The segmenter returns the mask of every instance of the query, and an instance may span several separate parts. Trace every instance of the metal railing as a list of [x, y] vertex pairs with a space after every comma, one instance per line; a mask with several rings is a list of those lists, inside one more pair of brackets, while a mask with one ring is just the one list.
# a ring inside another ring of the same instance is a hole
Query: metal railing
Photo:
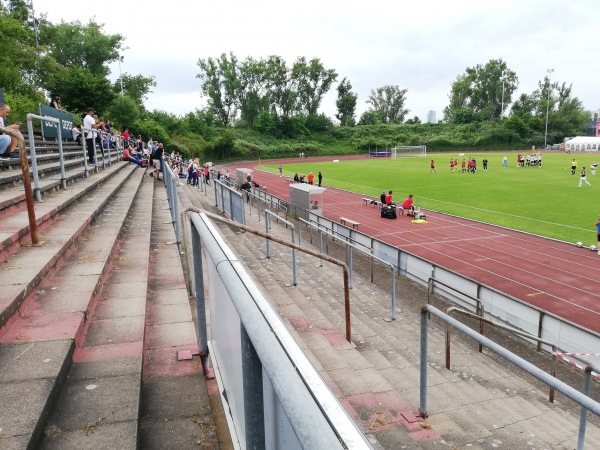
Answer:
[[391, 291], [391, 318], [383, 320], [390, 321], [396, 321], [396, 280], [397, 272], [394, 265], [368, 252], [360, 246], [353, 244], [350, 238], [343, 236], [341, 237], [328, 229], [320, 227], [318, 224], [314, 225], [310, 222], [299, 217], [299, 223], [304, 223], [310, 228], [316, 228], [320, 237], [320, 251], [323, 251], [322, 233], [335, 239], [336, 239], [346, 245], [347, 251], [348, 264], [350, 275], [350, 288], [352, 288], [352, 278], [353, 268], [352, 249], [354, 249], [390, 268], [391, 272], [391, 280], [392, 284]]
[[[210, 347], [217, 374], [220, 391], [225, 394], [226, 411], [231, 415], [242, 448], [283, 448], [372, 449], [371, 445], [308, 360], [283, 323], [241, 264], [223, 241], [210, 220], [217, 220], [264, 237], [265, 233], [216, 215], [192, 207], [181, 213], [184, 229], [190, 224], [194, 268], [190, 273], [195, 279], [198, 320], [198, 336], [201, 353], [206, 356], [209, 349], [207, 334], [205, 292], [211, 297], [211, 327], [213, 336]], [[312, 250], [300, 248], [299, 245], [269, 236], [270, 239], [345, 267], [344, 263]], [[235, 330], [240, 330], [236, 336], [230, 335]], [[203, 263], [202, 249], [207, 257]], [[347, 283], [347, 267], [344, 277]], [[203, 264], [208, 266], [204, 271]]]
[[[580, 450], [584, 449], [585, 430], [588, 410], [600, 417], [600, 404], [583, 393], [578, 391], [565, 383], [559, 380], [498, 344], [479, 334], [471, 328], [430, 305], [426, 305], [421, 308], [420, 367], [420, 401], [419, 412], [422, 417], [428, 417], [427, 404], [428, 337], [428, 316], [432, 315], [479, 343], [545, 384], [561, 393], [582, 407], [577, 448]], [[589, 394], [589, 378], [584, 378], [588, 385], [583, 387]]]
[[168, 163], [164, 162], [163, 165], [163, 179], [166, 190], [168, 203], [171, 217], [171, 222], [174, 226], [176, 237], [176, 242], [180, 254], [182, 253], [181, 236], [181, 229], [179, 209], [179, 202], [177, 192], [177, 188], [180, 183], [178, 175], [175, 174]]
[[64, 190], [66, 187], [66, 178], [62, 140], [61, 128], [59, 119], [32, 114], [27, 114], [27, 124], [30, 147], [31, 161], [31, 166], [33, 174], [34, 184], [34, 192], [37, 202], [42, 202], [41, 193], [39, 183], [39, 175], [37, 165], [37, 157], [35, 147], [35, 142], [33, 128], [33, 120], [42, 120], [44, 121], [58, 124], [57, 130], [58, 136], [59, 158], [61, 177], [60, 183]]

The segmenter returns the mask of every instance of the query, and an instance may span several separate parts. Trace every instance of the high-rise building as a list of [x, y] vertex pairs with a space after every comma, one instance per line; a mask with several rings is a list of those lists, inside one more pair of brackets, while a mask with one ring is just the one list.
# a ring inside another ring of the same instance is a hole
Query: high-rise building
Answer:
[[437, 123], [436, 115], [436, 111], [432, 110], [430, 110], [427, 114], [427, 123]]

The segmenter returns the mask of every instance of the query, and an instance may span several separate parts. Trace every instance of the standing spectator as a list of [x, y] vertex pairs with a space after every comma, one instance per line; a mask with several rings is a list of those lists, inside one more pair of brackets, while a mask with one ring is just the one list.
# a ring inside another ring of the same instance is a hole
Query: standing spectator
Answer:
[[308, 183], [309, 185], [313, 185], [314, 178], [314, 174], [311, 172], [309, 172], [309, 174], [307, 176]]
[[279, 174], [280, 178], [282, 176], [282, 172], [283, 170], [281, 164], [279, 167], [279, 172], [280, 176]]
[[128, 130], [129, 129], [125, 129], [122, 134], [123, 139], [125, 140], [124, 145], [127, 146], [129, 145], [130, 134]]
[[430, 175], [433, 172], [437, 173], [436, 169], [435, 168], [435, 163], [433, 159], [430, 162]]
[[62, 110], [60, 98], [60, 95], [58, 94], [54, 94], [52, 99], [50, 102], [49, 106], [58, 110]]
[[581, 176], [578, 187], [581, 187], [582, 183], [583, 182], [584, 182], [590, 186], [592, 185], [586, 180], [586, 173], [585, 166], [582, 167]]
[[207, 185], [210, 184], [210, 169], [208, 164], [205, 164], [204, 171], [205, 182]]
[[[11, 136], [6, 135], [0, 132], [0, 159], [20, 158], [19, 153], [15, 152], [17, 144], [17, 139]], [[19, 131], [20, 123], [16, 123], [11, 125], [7, 125], [6, 118], [10, 112], [10, 107], [6, 104], [0, 102], [0, 126], [16, 131]]]
[[94, 118], [95, 112], [94, 108], [90, 107], [87, 109], [87, 113], [84, 118], [83, 125], [88, 156], [88, 160], [89, 164], [95, 164], [95, 136], [96, 132], [91, 130], [99, 128], [99, 124], [97, 124]]
[[318, 176], [318, 186], [321, 187], [323, 175], [322, 175], [321, 171], [319, 171]]
[[600, 256], [600, 216], [599, 216], [596, 223], [597, 233], [597, 239], [598, 243], [597, 250], [598, 248], [598, 253]]

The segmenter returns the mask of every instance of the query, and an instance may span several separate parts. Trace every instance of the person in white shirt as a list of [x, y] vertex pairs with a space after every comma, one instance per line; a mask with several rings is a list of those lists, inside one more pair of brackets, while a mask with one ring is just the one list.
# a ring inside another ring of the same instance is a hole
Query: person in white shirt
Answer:
[[597, 163], [590, 165], [591, 174], [594, 175], [595, 175], [596, 169], [598, 165]]
[[95, 132], [89, 129], [95, 129], [99, 127], [94, 118], [95, 112], [94, 108], [87, 108], [87, 113], [84, 118], [83, 125], [85, 139], [88, 156], [88, 160], [89, 164], [95, 164]]

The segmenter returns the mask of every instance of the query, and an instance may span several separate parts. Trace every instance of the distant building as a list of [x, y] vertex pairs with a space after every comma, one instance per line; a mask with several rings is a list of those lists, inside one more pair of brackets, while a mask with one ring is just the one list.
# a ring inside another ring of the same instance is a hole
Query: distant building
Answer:
[[436, 115], [436, 111], [432, 110], [430, 110], [427, 114], [427, 123], [437, 123]]
[[587, 132], [587, 136], [593, 136], [600, 137], [600, 110], [595, 110], [590, 112], [590, 120], [588, 121]]

